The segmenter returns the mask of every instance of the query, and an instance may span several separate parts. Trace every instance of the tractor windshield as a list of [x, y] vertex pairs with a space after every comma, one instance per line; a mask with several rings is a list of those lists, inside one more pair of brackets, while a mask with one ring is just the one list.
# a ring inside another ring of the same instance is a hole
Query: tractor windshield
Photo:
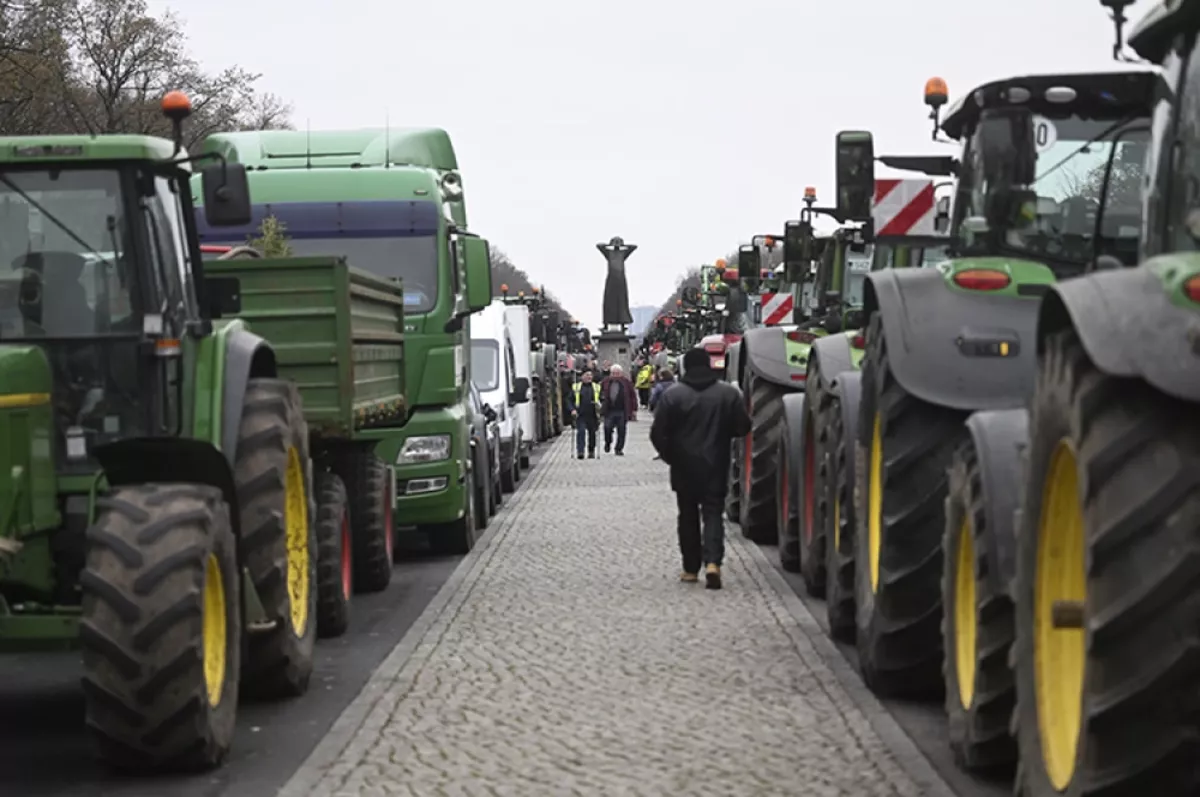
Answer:
[[[1086, 119], [1076, 116], [1053, 119], [1035, 114], [1034, 134], [1037, 151], [1036, 181], [1028, 188], [1037, 195], [1035, 206], [1029, 208], [1028, 223], [1005, 230], [998, 243], [985, 221], [986, 187], [977, 140], [967, 143], [959, 186], [961, 254], [1007, 254], [1039, 260], [1064, 273], [1076, 274], [1099, 254], [1110, 254], [1129, 261], [1135, 260], [1141, 220], [1140, 181], [1148, 133], [1110, 119]], [[1100, 240], [1096, 240], [1096, 216], [1103, 206]]]
[[140, 326], [134, 329], [134, 271], [130, 269], [121, 174], [109, 169], [8, 170], [0, 175], [0, 340], [63, 338], [88, 338], [118, 333], [140, 333]]

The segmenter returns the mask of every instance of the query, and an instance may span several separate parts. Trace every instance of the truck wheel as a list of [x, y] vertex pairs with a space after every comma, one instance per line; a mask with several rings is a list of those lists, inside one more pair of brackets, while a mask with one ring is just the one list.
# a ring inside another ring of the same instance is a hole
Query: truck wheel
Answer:
[[353, 576], [356, 591], [360, 593], [376, 593], [386, 590], [390, 583], [396, 554], [390, 479], [386, 463], [372, 451], [364, 449], [354, 452], [343, 463], [344, 472], [342, 477], [346, 483], [350, 506]]
[[968, 438], [957, 451], [950, 467], [946, 522], [943, 538], [943, 629], [945, 701], [951, 748], [960, 767], [972, 771], [997, 769], [1015, 764], [1017, 748], [1008, 728], [1015, 703], [1015, 685], [1008, 658], [1013, 641], [1013, 608], [1008, 594], [996, 594], [987, 575], [997, 566], [987, 558], [987, 535], [981, 472], [974, 444]]
[[907, 393], [890, 372], [880, 314], [872, 313], [862, 371], [859, 436], [865, 455], [865, 483], [856, 491], [862, 503], [856, 508], [866, 533], [856, 535], [856, 637], [863, 679], [876, 694], [892, 697], [934, 696], [942, 689], [941, 600], [942, 553], [941, 544], [947, 489], [946, 470], [955, 449], [965, 436], [965, 413], [929, 404]]
[[352, 538], [347, 493], [342, 480], [332, 473], [319, 472], [314, 477], [317, 500], [316, 531], [318, 550], [317, 581], [318, 604], [317, 613], [318, 636], [322, 638], [333, 638], [343, 635], [349, 627], [349, 610], [353, 589]]
[[486, 529], [493, 513], [491, 505], [491, 491], [488, 482], [490, 477], [486, 475], [489, 471], [485, 468], [478, 470], [472, 479], [474, 492], [475, 522], [475, 529], [481, 531]]
[[463, 517], [449, 523], [439, 524], [429, 530], [430, 549], [437, 555], [464, 555], [472, 549], [476, 540], [476, 514], [479, 509], [475, 506], [473, 476], [468, 475], [464, 491], [467, 501]]
[[778, 442], [783, 430], [783, 389], [761, 378], [751, 376], [749, 396], [749, 409], [752, 427], [743, 451], [741, 510], [741, 525], [743, 534], [757, 544], [771, 544], [777, 541], [776, 510], [774, 503], [774, 485]]
[[780, 465], [776, 472], [776, 496], [778, 539], [778, 551], [781, 567], [788, 572], [797, 572], [800, 568], [799, 533], [799, 523], [797, 507], [790, 480], [796, 477], [789, 466], [791, 461], [789, 447], [794, 444], [789, 430], [780, 438], [777, 459]]
[[853, 429], [846, 429], [847, 416], [854, 410], [844, 405], [843, 396], [834, 396], [828, 416], [830, 425], [828, 445], [831, 451], [829, 508], [822, 517], [825, 529], [826, 577], [826, 610], [832, 638], [842, 642], [853, 642], [855, 638], [855, 618], [854, 511], [853, 490], [854, 476], [852, 460], [854, 441]]
[[1099, 783], [1111, 794], [1156, 795], [1200, 793], [1200, 769], [1196, 768], [1195, 688], [1200, 679], [1195, 630], [1200, 627], [1196, 549], [1200, 517], [1200, 427], [1193, 404], [1168, 397], [1140, 380], [1111, 378], [1098, 371], [1071, 329], [1047, 337], [1031, 411], [1024, 508], [1017, 537], [1016, 628], [1017, 729], [1020, 755], [1018, 782], [1028, 795], [1092, 793]]
[[240, 562], [247, 570], [269, 624], [259, 628], [250, 627], [246, 661], [242, 668], [242, 694], [248, 697], [273, 698], [299, 695], [306, 692], [313, 667], [317, 603], [316, 575], [317, 555], [307, 429], [298, 392], [289, 380], [258, 378], [248, 382], [239, 434], [234, 474], [240, 505], [241, 551]]
[[511, 494], [515, 491], [518, 478], [516, 473], [515, 454], [514, 455], [514, 463], [506, 468], [502, 466], [500, 476], [500, 488], [502, 492]]
[[525, 470], [530, 469], [531, 465], [531, 461], [529, 453], [522, 453], [520, 456], [520, 467]]
[[229, 510], [218, 489], [195, 484], [149, 484], [116, 488], [97, 502], [97, 523], [86, 532], [86, 565], [79, 578], [82, 594], [81, 637], [86, 724], [102, 758], [119, 770], [188, 772], [210, 769], [221, 763], [230, 749], [235, 726], [241, 646], [240, 578]]
[[827, 589], [825, 519], [831, 504], [830, 496], [832, 480], [831, 466], [832, 456], [829, 444], [830, 418], [833, 407], [831, 393], [817, 385], [806, 420], [804, 463], [804, 508], [801, 529], [801, 571], [808, 595], [824, 598]]

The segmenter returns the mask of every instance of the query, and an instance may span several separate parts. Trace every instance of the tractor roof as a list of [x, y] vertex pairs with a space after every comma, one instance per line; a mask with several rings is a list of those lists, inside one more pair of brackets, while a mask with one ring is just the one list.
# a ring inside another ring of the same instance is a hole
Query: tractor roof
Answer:
[[1192, 32], [1200, 27], [1200, 0], [1160, 0], [1136, 25], [1129, 37], [1130, 46], [1142, 57], [1154, 63], [1160, 63], [1166, 55], [1176, 37], [1183, 33]]
[[[1117, 70], [1018, 76], [985, 83], [959, 98], [946, 113], [941, 126], [943, 131], [953, 139], [960, 139], [979, 118], [983, 110], [1020, 104], [1029, 107], [1033, 112], [1055, 117], [1069, 111], [1084, 118], [1119, 119], [1142, 111], [1148, 114], [1158, 70], [1153, 67], [1127, 65]], [[1068, 87], [1076, 92], [1076, 97], [1068, 102], [1054, 102], [1046, 99], [1047, 89]], [[1020, 100], [1014, 99], [1014, 93], [1028, 97]]]
[[139, 135], [42, 135], [38, 136], [16, 136], [0, 138], [0, 163], [21, 164], [43, 162], [90, 161], [171, 160], [175, 154], [175, 147], [171, 141], [155, 137]]
[[369, 166], [414, 166], [442, 171], [458, 169], [456, 156], [449, 135], [441, 128], [401, 128], [330, 131], [257, 131], [214, 134], [206, 139], [203, 146], [204, 152], [218, 152], [230, 161], [238, 162], [253, 170], [328, 168], [355, 168]]

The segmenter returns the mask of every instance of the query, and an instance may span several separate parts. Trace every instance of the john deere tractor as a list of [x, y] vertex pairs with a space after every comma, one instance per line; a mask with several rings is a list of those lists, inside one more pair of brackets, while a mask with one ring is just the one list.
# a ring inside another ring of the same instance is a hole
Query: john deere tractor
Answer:
[[[934, 78], [927, 86], [926, 99], [934, 109], [935, 128], [962, 145], [961, 157], [889, 158], [887, 164], [958, 178], [952, 213], [950, 258], [933, 268], [885, 270], [869, 274], [863, 304], [867, 320], [858, 429], [855, 560], [856, 637], [864, 679], [880, 694], [936, 694], [944, 691], [942, 626], [943, 538], [949, 467], [958, 447], [972, 438], [971, 412], [1019, 408], [1032, 397], [1037, 366], [1037, 329], [1040, 300], [1060, 280], [1078, 276], [1102, 257], [1117, 263], [1135, 258], [1140, 220], [1136, 207], [1107, 202], [1110, 154], [1146, 125], [1157, 80], [1153, 70], [1129, 67], [1116, 72], [1016, 76], [987, 83], [965, 95], [942, 119], [938, 111], [948, 98], [944, 82]], [[1011, 615], [1002, 610], [1015, 561], [1013, 535], [979, 535], [975, 553], [992, 546], [974, 572], [986, 573], [986, 593], [974, 601], [979, 617], [996, 625], [978, 626], [981, 658], [971, 664], [975, 691], [958, 693], [951, 727], [967, 723], [975, 752], [1006, 734], [1012, 694], [1001, 636], [1011, 632]], [[874, 187], [872, 143], [867, 139], [838, 150], [839, 200], [850, 217], [868, 214]], [[976, 528], [1010, 523], [1014, 505], [996, 504], [992, 514], [976, 516]]]
[[[236, 305], [237, 292], [220, 280], [207, 281], [193, 222], [189, 162], [177, 135], [191, 103], [177, 91], [166, 96], [162, 109], [175, 121], [176, 142], [135, 135], [5, 137], [0, 152], [0, 384], [0, 421], [7, 460], [0, 486], [0, 644], [6, 651], [81, 646], [86, 723], [103, 759], [126, 770], [194, 770], [221, 763], [231, 745], [239, 696], [294, 696], [306, 690], [312, 668], [317, 596], [307, 431], [295, 386], [276, 378], [276, 356], [270, 346], [238, 320], [214, 320]], [[251, 211], [244, 170], [217, 161], [202, 169], [207, 219], [213, 225], [245, 224]]]

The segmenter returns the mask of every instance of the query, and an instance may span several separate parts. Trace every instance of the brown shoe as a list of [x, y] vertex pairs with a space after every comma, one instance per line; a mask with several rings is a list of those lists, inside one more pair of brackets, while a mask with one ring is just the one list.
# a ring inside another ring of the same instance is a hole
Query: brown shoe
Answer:
[[708, 564], [705, 571], [706, 589], [721, 589], [722, 584], [721, 579], [720, 566], [713, 564]]
[[698, 574], [684, 571], [680, 576], [680, 582], [693, 583], [698, 582]]

